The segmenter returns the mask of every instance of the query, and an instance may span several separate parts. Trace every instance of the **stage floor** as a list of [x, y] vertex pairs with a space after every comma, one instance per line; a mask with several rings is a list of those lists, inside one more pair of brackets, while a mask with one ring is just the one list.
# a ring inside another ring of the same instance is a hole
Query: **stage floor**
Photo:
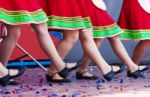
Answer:
[[105, 80], [102, 80], [102, 76], [101, 74], [96, 67], [91, 66], [89, 69], [92, 73], [98, 75], [100, 78], [100, 80], [93, 81], [81, 80], [80, 81], [75, 79], [75, 72], [72, 72], [70, 76], [68, 77], [74, 81], [68, 84], [58, 84], [50, 83], [48, 84], [45, 79], [45, 73], [39, 68], [32, 69], [28, 69], [22, 77], [15, 79], [22, 84], [15, 86], [0, 87], [0, 97], [150, 97], [150, 70], [145, 73], [146, 78], [142, 79], [142, 78], [136, 80], [129, 78], [126, 77], [126, 71], [125, 71], [121, 74], [117, 76], [114, 80], [110, 82], [106, 82]]

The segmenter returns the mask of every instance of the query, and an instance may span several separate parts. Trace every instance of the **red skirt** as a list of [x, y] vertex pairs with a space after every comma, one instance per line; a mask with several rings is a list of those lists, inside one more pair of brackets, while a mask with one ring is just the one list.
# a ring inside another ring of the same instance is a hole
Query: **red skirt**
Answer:
[[138, 1], [139, 0], [124, 0], [120, 16], [118, 23], [120, 26], [124, 31], [125, 32], [121, 34], [120, 37], [126, 39], [132, 39], [137, 40], [150, 39], [150, 14], [143, 9]]
[[49, 28], [54, 29], [52, 28], [57, 29], [68, 29], [72, 30], [76, 29], [91, 28], [91, 23], [87, 13], [87, 10], [85, 10], [85, 6], [84, 6], [79, 5], [82, 4], [82, 0], [42, 0], [41, 4], [49, 19], [48, 24]]
[[45, 22], [47, 19], [46, 15], [41, 8], [40, 4], [40, 0], [0, 0], [0, 21], [5, 23], [14, 25], [23, 24], [34, 23], [38, 23]]
[[[93, 26], [93, 37], [96, 38], [110, 37], [115, 36], [121, 33], [123, 31], [120, 28], [111, 17], [106, 10], [101, 7], [96, 6], [92, 1], [93, 0], [84, 0], [84, 4], [86, 5], [88, 12], [89, 15]], [[103, 1], [99, 1], [101, 2], [105, 5]]]

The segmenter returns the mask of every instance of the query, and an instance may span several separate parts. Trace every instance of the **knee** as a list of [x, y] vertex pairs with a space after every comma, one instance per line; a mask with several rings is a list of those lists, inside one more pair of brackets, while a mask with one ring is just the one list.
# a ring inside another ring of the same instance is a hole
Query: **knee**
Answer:
[[109, 37], [108, 40], [112, 42], [115, 42], [121, 39], [117, 36], [112, 36], [114, 37]]
[[32, 27], [35, 31], [37, 35], [38, 36], [42, 36], [48, 33], [48, 29], [46, 23], [43, 23], [39, 24], [31, 24]]
[[83, 42], [89, 42], [94, 41], [93, 38], [92, 38], [88, 36], [83, 36], [85, 37], [80, 37], [80, 41]]
[[96, 38], [94, 39], [95, 43], [100, 43], [104, 42], [104, 38]]
[[65, 34], [63, 38], [64, 38], [64, 40], [71, 44], [73, 44], [73, 45], [78, 41], [79, 37], [79, 33], [77, 32], [70, 32], [72, 33], [66, 32], [68, 34]]
[[6, 37], [11, 40], [11, 42], [17, 43], [15, 42], [17, 42], [19, 38], [21, 33], [20, 32], [20, 27], [18, 26], [14, 26], [10, 27], [7, 27], [7, 36]]
[[79, 37], [78, 35], [74, 35], [74, 36], [67, 37], [66, 40], [70, 42], [71, 44], [75, 44], [77, 41]]
[[20, 31], [16, 32], [12, 32], [8, 33], [9, 40], [10, 38], [13, 43], [17, 43], [17, 42], [19, 39], [20, 35]]
[[94, 39], [94, 41], [97, 47], [99, 48], [104, 41], [104, 38], [97, 38], [99, 39]]
[[80, 32], [80, 33], [79, 37], [80, 41], [85, 42], [89, 42], [94, 41], [93, 38], [92, 34], [87, 32]]

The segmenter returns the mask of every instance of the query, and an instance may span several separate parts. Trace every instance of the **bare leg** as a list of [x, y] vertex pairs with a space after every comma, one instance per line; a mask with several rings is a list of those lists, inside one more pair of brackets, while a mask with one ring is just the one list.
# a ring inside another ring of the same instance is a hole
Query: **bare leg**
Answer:
[[65, 64], [58, 54], [56, 49], [55, 48], [55, 47], [52, 40], [51, 39], [47, 29], [48, 29], [46, 24], [44, 23], [40, 24], [32, 24], [32, 27], [35, 29], [38, 40], [40, 45], [43, 50], [48, 56], [50, 58], [57, 68], [58, 71], [62, 70], [64, 68]]
[[121, 60], [124, 64], [125, 63], [126, 66], [127, 64], [128, 69], [132, 72], [136, 71], [138, 68], [138, 67], [131, 59], [126, 51], [126, 50], [123, 45], [120, 39], [118, 39], [120, 38], [116, 36], [114, 37], [108, 38], [109, 41], [113, 50], [116, 54]]
[[[58, 52], [61, 58], [64, 59], [68, 53], [70, 51], [77, 41], [79, 36], [79, 32], [75, 30], [70, 30], [62, 32], [63, 34], [63, 40], [58, 44], [57, 49]], [[53, 67], [50, 69], [55, 69]]]
[[97, 48], [95, 43], [94, 42], [92, 35], [91, 31], [92, 33], [92, 30], [90, 29], [85, 30], [87, 31], [81, 32], [80, 33], [79, 37], [83, 48], [85, 52], [85, 54], [87, 54], [91, 59], [98, 67], [102, 72], [104, 75], [111, 71], [111, 68], [102, 57], [100, 53], [99, 52], [98, 48]]
[[0, 62], [5, 65], [7, 64], [13, 51], [16, 44], [20, 36], [20, 26], [18, 26], [6, 25], [7, 29], [8, 32], [6, 37], [4, 38], [0, 44], [0, 55], [3, 55], [1, 56], [0, 57]]
[[[72, 48], [75, 44], [78, 39], [79, 35], [79, 32], [74, 30], [75, 31], [71, 30], [66, 31], [62, 32], [63, 34], [63, 40], [58, 44], [57, 49], [58, 52], [61, 58], [64, 59], [68, 53]], [[49, 69], [49, 73], [49, 74], [53, 74], [50, 72], [51, 71], [55, 70], [56, 71], [54, 66], [52, 64]], [[60, 79], [58, 75], [57, 75], [53, 77], [55, 78], [53, 79]]]
[[[8, 62], [12, 53], [17, 42], [19, 38], [20, 34], [20, 26], [16, 25], [12, 26], [13, 25], [6, 25], [7, 31], [8, 32], [6, 37], [4, 38], [0, 44], [0, 56], [1, 54], [0, 59], [0, 63], [1, 61], [0, 66], [0, 75], [1, 77], [4, 76], [8, 74], [8, 72], [7, 68], [2, 65], [6, 65]], [[16, 75], [18, 72], [18, 70], [12, 69], [14, 70], [10, 70], [10, 75]]]
[[69, 52], [75, 44], [77, 42], [79, 35], [79, 31], [73, 30], [67, 30], [69, 31], [64, 31], [63, 34], [63, 40], [58, 44], [57, 49], [58, 52], [62, 59], [64, 59]]
[[[82, 60], [82, 64], [80, 66], [78, 70], [78, 72], [82, 73], [86, 71], [87, 71], [88, 65], [89, 65], [91, 61], [89, 57], [84, 53]], [[102, 38], [100, 39], [94, 39], [95, 43], [98, 49], [102, 44], [104, 39]], [[92, 76], [89, 72], [85, 72], [87, 73], [84, 73], [84, 76]]]
[[35, 29], [38, 40], [40, 45], [43, 50], [51, 60], [54, 65], [53, 66], [55, 67], [52, 67], [57, 69], [57, 71], [54, 69], [50, 69], [49, 68], [48, 73], [53, 73], [59, 71], [61, 71], [63, 68], [64, 70], [65, 64], [59, 55], [54, 45], [52, 40], [51, 39], [50, 34], [49, 36], [47, 25], [44, 23], [40, 24], [32, 24], [32, 27]]
[[141, 40], [136, 46], [133, 53], [132, 60], [137, 64], [139, 64], [142, 57], [148, 49], [148, 48], [150, 45], [150, 40]]

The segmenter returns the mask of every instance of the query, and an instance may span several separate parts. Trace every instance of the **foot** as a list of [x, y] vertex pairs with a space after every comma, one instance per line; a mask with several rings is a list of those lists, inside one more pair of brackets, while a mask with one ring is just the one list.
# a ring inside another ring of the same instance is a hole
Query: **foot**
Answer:
[[143, 72], [149, 69], [150, 67], [150, 65], [138, 65], [138, 69]]
[[19, 71], [15, 69], [9, 69], [9, 71], [8, 70], [7, 68], [6, 70], [5, 70], [1, 72], [0, 73], [0, 78], [4, 77], [5, 76], [9, 74], [7, 73], [9, 72], [10, 74], [9, 73], [10, 76], [14, 76], [18, 74]]
[[111, 67], [113, 71], [117, 74], [118, 74], [124, 71], [125, 67], [123, 64], [111, 64]]
[[18, 70], [14, 70], [8, 69], [6, 74], [2, 76], [1, 74], [0, 80], [0, 84], [4, 85], [4, 86], [9, 84], [10, 80], [16, 77], [20, 76], [24, 73], [25, 69], [24, 67], [20, 67]]
[[106, 74], [112, 71], [117, 74], [118, 74], [117, 71], [118, 73], [121, 69], [120, 66], [115, 65], [111, 65], [109, 66], [105, 69], [104, 75], [105, 74]]
[[90, 80], [97, 80], [99, 78], [97, 76], [93, 75], [87, 71], [83, 71], [85, 72], [80, 73], [82, 72], [76, 72], [76, 79], [81, 80], [81, 79]]
[[71, 71], [77, 69], [79, 67], [77, 63], [66, 63], [65, 69], [66, 68], [67, 68], [71, 70]]
[[11, 79], [8, 83], [8, 85], [18, 85], [19, 83], [19, 82], [12, 80]]
[[65, 67], [60, 71], [58, 73], [61, 77], [66, 78], [69, 74], [71, 71], [75, 70], [80, 66], [78, 65], [80, 64], [76, 63], [73, 65], [68, 66], [70, 65], [66, 63]]
[[135, 78], [136, 79], [140, 77], [144, 77], [145, 76], [141, 73], [149, 69], [150, 67], [150, 65], [138, 65], [137, 67], [131, 70], [128, 70], [127, 75], [129, 77]]
[[[16, 76], [19, 72], [19, 70], [17, 69], [9, 69], [9, 75], [12, 76]], [[7, 69], [7, 71], [8, 71], [8, 70]], [[8, 75], [8, 72], [7, 73]]]
[[58, 73], [56, 73], [52, 75], [46, 74], [46, 78], [47, 82], [60, 83], [67, 83], [72, 82], [70, 80], [66, 79], [63, 78], [58, 75]]
[[24, 73], [25, 68], [21, 68], [23, 69], [7, 69], [2, 71], [4, 72], [0, 72], [0, 78], [5, 76], [8, 75], [8, 72], [10, 76], [16, 76], [21, 72], [19, 71], [23, 71]]
[[107, 74], [106, 72], [103, 76], [107, 81], [111, 81], [115, 76], [123, 71], [122, 68], [122, 67], [115, 65], [117, 66], [113, 65], [115, 66], [110, 65], [112, 66], [108, 67], [107, 71], [108, 69]]
[[137, 70], [133, 72], [128, 71], [127, 74], [128, 77], [131, 77], [136, 79], [140, 77], [144, 77], [141, 72], [140, 70]]

